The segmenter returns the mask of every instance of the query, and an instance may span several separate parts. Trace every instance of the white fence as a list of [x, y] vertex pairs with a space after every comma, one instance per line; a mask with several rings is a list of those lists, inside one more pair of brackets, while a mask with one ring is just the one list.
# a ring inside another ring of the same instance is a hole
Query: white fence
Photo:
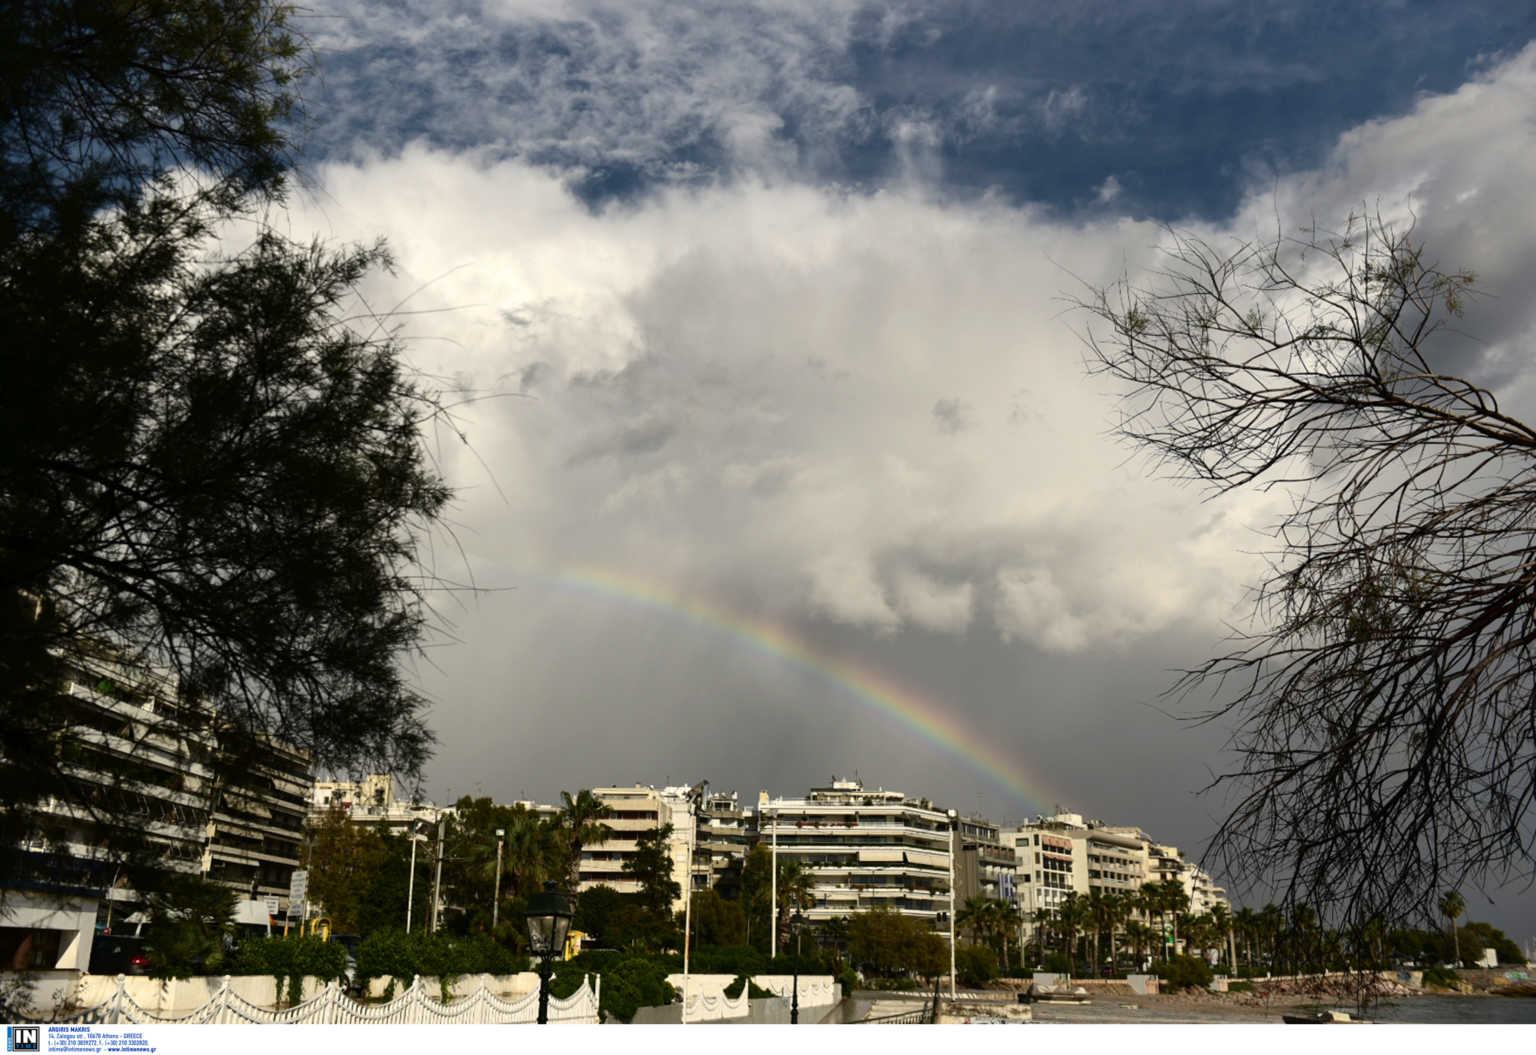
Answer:
[[[494, 995], [483, 981], [472, 993], [444, 1003], [432, 998], [420, 976], [404, 994], [386, 1003], [364, 1004], [349, 998], [334, 981], [325, 986], [316, 997], [288, 1008], [275, 1009], [258, 1005], [236, 992], [227, 976], [212, 997], [202, 1005], [184, 1014], [160, 1014], [145, 1008], [129, 993], [125, 978], [118, 975], [113, 995], [104, 1003], [52, 1018], [52, 1022], [106, 1024], [485, 1024], [535, 1023], [539, 997], [537, 991], [509, 1000]], [[548, 1018], [551, 1023], [597, 1023], [601, 981], [597, 975], [584, 980], [581, 988], [567, 999], [549, 999]]]
[[[667, 979], [684, 997], [683, 1020], [687, 1022], [716, 1021], [746, 1017], [751, 1013], [750, 990], [747, 986], [733, 999], [723, 991], [734, 982], [736, 976], [728, 974], [690, 974], [685, 988], [683, 974], [669, 974]], [[842, 996], [840, 987], [830, 975], [801, 975], [798, 980], [798, 1005], [803, 1008], [827, 1006], [838, 1002]], [[769, 991], [789, 1005], [795, 982], [790, 975], [759, 975], [750, 977], [752, 984]]]

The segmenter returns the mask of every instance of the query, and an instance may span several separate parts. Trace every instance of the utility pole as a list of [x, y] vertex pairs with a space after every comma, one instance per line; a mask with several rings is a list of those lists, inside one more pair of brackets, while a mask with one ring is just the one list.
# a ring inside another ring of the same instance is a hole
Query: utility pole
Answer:
[[439, 923], [440, 897], [441, 874], [443, 861], [446, 814], [442, 814], [439, 819], [438, 830], [437, 853], [435, 876], [433, 890], [433, 901], [431, 919], [431, 933], [437, 933]]

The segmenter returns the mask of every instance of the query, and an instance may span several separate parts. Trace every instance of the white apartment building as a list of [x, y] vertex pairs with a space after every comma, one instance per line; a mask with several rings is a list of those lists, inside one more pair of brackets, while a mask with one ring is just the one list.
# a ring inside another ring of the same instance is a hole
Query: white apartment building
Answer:
[[757, 837], [781, 856], [800, 861], [813, 878], [812, 906], [804, 911], [808, 919], [823, 920], [884, 907], [908, 915], [931, 920], [951, 906], [950, 886], [953, 863], [952, 816], [925, 800], [913, 800], [895, 791], [865, 789], [859, 781], [834, 778], [827, 787], [814, 788], [803, 798], [769, 799], [766, 791], [759, 796]]

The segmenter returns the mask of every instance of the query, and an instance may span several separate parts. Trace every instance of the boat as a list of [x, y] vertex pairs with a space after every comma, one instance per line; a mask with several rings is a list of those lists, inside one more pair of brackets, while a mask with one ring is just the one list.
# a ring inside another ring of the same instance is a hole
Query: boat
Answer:
[[1328, 1024], [1354, 1021], [1351, 1015], [1346, 1012], [1325, 1010], [1316, 1012], [1294, 1012], [1282, 1014], [1282, 1021], [1287, 1024]]

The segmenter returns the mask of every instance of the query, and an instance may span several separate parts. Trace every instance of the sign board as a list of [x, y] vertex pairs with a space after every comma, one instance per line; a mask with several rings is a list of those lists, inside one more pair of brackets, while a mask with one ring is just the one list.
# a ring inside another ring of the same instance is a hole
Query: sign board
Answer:
[[294, 871], [291, 878], [289, 898], [290, 904], [290, 913], [293, 906], [302, 904], [307, 898], [307, 890], [308, 870], [299, 869]]
[[280, 898], [274, 895], [264, 897], [265, 909], [268, 916], [276, 916], [279, 914]]

